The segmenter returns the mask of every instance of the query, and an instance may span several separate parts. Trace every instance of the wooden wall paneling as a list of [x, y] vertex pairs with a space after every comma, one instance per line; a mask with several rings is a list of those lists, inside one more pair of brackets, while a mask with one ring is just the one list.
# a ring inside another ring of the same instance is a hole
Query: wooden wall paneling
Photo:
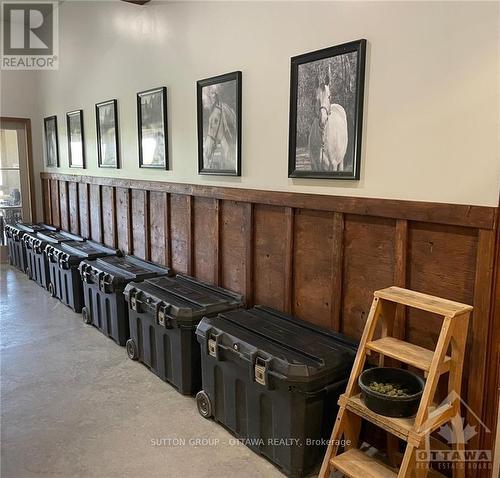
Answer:
[[52, 221], [52, 225], [57, 227], [61, 227], [60, 211], [59, 192], [59, 181], [55, 179], [50, 180], [51, 185], [50, 189], [51, 193], [51, 209], [52, 213], [51, 217]]
[[165, 252], [166, 234], [166, 224], [165, 217], [167, 205], [166, 203], [167, 197], [165, 193], [157, 192], [152, 191], [149, 198], [150, 204], [149, 208], [150, 238], [150, 246], [151, 254], [150, 258], [152, 262], [167, 265], [168, 258]]
[[214, 273], [218, 260], [217, 252], [218, 232], [217, 209], [218, 207], [217, 200], [202, 198], [195, 198], [193, 206], [194, 225], [193, 232], [194, 262], [194, 275], [201, 280], [211, 283], [217, 283]]
[[41, 177], [136, 189], [141, 190], [160, 191], [183, 195], [212, 198], [228, 201], [245, 202], [292, 207], [298, 209], [307, 209], [397, 219], [403, 219], [440, 224], [457, 225], [465, 227], [493, 229], [496, 218], [496, 207], [411, 201], [400, 200], [326, 195], [254, 190], [241, 188], [219, 187], [155, 181], [137, 180], [51, 173], [41, 173]]
[[193, 275], [194, 265], [194, 216], [193, 205], [194, 201], [194, 197], [190, 194], [187, 198], [187, 217], [186, 221], [188, 230], [187, 231], [187, 272], [189, 275]]
[[190, 245], [191, 243], [188, 237], [190, 232], [190, 226], [189, 205], [190, 199], [187, 195], [172, 194], [170, 197], [170, 233], [171, 255], [171, 263], [174, 270], [178, 272], [188, 273], [189, 267]]
[[60, 181], [59, 184], [60, 213], [61, 223], [61, 228], [66, 231], [69, 231], [70, 226], [69, 213], [69, 204], [68, 181]]
[[78, 184], [74, 182], [68, 182], [68, 193], [69, 213], [70, 231], [76, 234], [80, 234], [80, 222], [79, 203], [78, 188]]
[[343, 283], [342, 324], [341, 331], [351, 337], [359, 339], [362, 334], [373, 297], [373, 291], [392, 285], [394, 281], [395, 221], [390, 219], [352, 215], [346, 215], [344, 219], [344, 250]]
[[43, 222], [47, 224], [52, 224], [51, 199], [51, 184], [50, 180], [46, 179], [42, 179], [42, 189], [43, 211]]
[[243, 231], [245, 238], [245, 293], [244, 291], [246, 305], [249, 307], [254, 304], [254, 205], [251, 203], [244, 203], [244, 216]]
[[230, 201], [221, 201], [220, 218], [220, 285], [234, 291], [242, 294], [246, 293], [247, 280], [246, 269], [246, 255], [245, 216], [245, 204], [240, 202]]
[[[483, 429], [482, 441], [480, 449], [485, 450], [495, 450], [495, 435], [497, 439], [496, 443], [497, 453], [500, 452], [500, 432], [497, 428], [500, 424], [496, 419], [499, 415], [500, 399], [500, 228], [497, 220], [496, 241], [496, 245], [494, 257], [493, 274], [492, 300], [488, 338], [488, 351], [486, 371], [487, 374], [484, 398], [484, 405], [483, 420], [491, 432], [489, 434]], [[480, 476], [484, 477], [488, 476], [487, 471]], [[500, 456], [497, 456], [497, 460], [500, 460]]]
[[128, 188], [117, 187], [115, 190], [115, 199], [116, 221], [117, 226], [116, 230], [117, 242], [117, 247], [125, 253], [128, 254], [133, 254], [133, 246], [131, 238], [132, 236], [131, 217], [130, 213], [131, 193]]
[[[408, 232], [407, 280], [409, 288], [418, 291], [473, 305], [473, 296], [477, 247], [477, 232], [470, 229], [421, 223], [411, 223]], [[441, 323], [440, 319], [429, 314], [424, 318], [424, 313], [409, 309], [407, 315], [407, 336], [409, 340], [421, 346], [431, 349], [435, 348]]]
[[325, 327], [331, 328], [332, 306], [333, 244], [333, 213], [309, 210], [297, 210], [295, 216], [294, 265], [294, 286], [293, 295], [294, 299], [292, 312], [300, 318]]
[[344, 248], [344, 214], [335, 212], [333, 220], [333, 244], [332, 285], [331, 289], [332, 293], [331, 302], [331, 328], [339, 333], [341, 329], [342, 301], [343, 260]]
[[284, 284], [283, 283], [284, 291], [284, 311], [291, 314], [293, 310], [293, 303], [294, 299], [293, 295], [294, 285], [293, 279], [294, 277], [293, 272], [294, 262], [294, 242], [295, 220], [295, 209], [290, 207], [285, 207], [285, 219], [286, 223], [285, 228], [285, 243]]
[[135, 190], [131, 191], [132, 236], [133, 254], [138, 257], [143, 259], [147, 259], [149, 252], [149, 250], [148, 208], [147, 202], [148, 196], [147, 191]]
[[[467, 392], [467, 403], [477, 416], [482, 417], [485, 391], [483, 387], [478, 387], [477, 383], [487, 383], [487, 360], [488, 348], [484, 345], [488, 344], [489, 322], [492, 294], [494, 257], [495, 251], [495, 231], [478, 230], [477, 256], [474, 283], [474, 307], [469, 334], [472, 344], [468, 369], [468, 377], [474, 377], [474, 380], [468, 381], [469, 385]], [[479, 448], [481, 436], [485, 431], [472, 414], [468, 413], [468, 421], [472, 424], [476, 424], [480, 434], [473, 438], [467, 445], [471, 448]]]
[[288, 218], [285, 209], [277, 206], [255, 205], [254, 210], [254, 265], [253, 269], [254, 279], [254, 303], [268, 305], [282, 311], [287, 311], [286, 278], [285, 274], [288, 256], [287, 243], [282, 239], [287, 237]]
[[214, 283], [219, 287], [221, 280], [221, 265], [220, 245], [221, 229], [221, 201], [218, 199], [214, 199], [215, 204], [214, 217], [215, 224], [214, 227], [214, 256], [215, 260], [213, 270], [213, 277]]
[[83, 183], [77, 184], [78, 188], [79, 215], [80, 231], [80, 235], [86, 238], [91, 238], [90, 208], [90, 199], [89, 184]]
[[[408, 221], [400, 219], [396, 221], [395, 236], [395, 248], [394, 285], [401, 287], [406, 288], [407, 276], [407, 259], [408, 237]], [[406, 307], [402, 305], [398, 305], [396, 311], [393, 335], [398, 338], [405, 339], [406, 335]]]
[[165, 210], [164, 216], [165, 240], [164, 244], [165, 244], [164, 248], [165, 252], [165, 264], [172, 268], [171, 238], [171, 210], [170, 193], [165, 193]]
[[111, 186], [102, 186], [101, 191], [102, 213], [102, 235], [104, 244], [110, 247], [117, 247], [117, 218], [116, 211], [115, 188]]
[[101, 185], [91, 184], [89, 190], [89, 199], [90, 207], [89, 211], [90, 223], [90, 228], [91, 236], [92, 240], [102, 243], [103, 241], [102, 213]]

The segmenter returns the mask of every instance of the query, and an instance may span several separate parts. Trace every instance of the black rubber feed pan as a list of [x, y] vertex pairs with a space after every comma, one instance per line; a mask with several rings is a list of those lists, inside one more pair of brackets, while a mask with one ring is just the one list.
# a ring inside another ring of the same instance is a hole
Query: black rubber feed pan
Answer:
[[[422, 395], [425, 382], [421, 377], [409, 371], [397, 368], [379, 367], [375, 367], [365, 371], [359, 376], [358, 383], [363, 393], [363, 397], [366, 405], [370, 410], [378, 414], [390, 417], [410, 417], [416, 414], [420, 401]], [[370, 386], [374, 382], [388, 384], [394, 384], [407, 390], [407, 395], [403, 396], [390, 396], [371, 389]]]

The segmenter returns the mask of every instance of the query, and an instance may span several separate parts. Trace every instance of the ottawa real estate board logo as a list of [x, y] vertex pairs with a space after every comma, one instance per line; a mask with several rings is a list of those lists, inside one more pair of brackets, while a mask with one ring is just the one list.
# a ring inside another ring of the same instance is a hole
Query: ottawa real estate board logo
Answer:
[[53, 70], [58, 68], [58, 2], [29, 2], [7, 1], [1, 3], [2, 27], [1, 42], [1, 69], [8, 70]]

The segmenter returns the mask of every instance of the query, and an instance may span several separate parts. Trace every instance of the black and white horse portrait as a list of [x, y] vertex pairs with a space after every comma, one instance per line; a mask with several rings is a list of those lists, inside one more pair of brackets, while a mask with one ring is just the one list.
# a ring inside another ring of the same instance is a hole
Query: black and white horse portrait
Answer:
[[143, 168], [153, 168], [168, 169], [167, 123], [167, 92], [166, 87], [161, 87], [137, 93], [138, 138], [139, 148], [139, 165]]
[[83, 116], [83, 110], [76, 110], [66, 114], [67, 124], [68, 153], [69, 163], [69, 167], [81, 168], [85, 168], [85, 154], [84, 139]]
[[365, 52], [365, 39], [292, 58], [290, 120], [289, 176], [294, 177], [306, 177], [348, 179], [355, 179], [359, 178]]
[[197, 85], [198, 107], [198, 139], [199, 173], [204, 174], [231, 175], [240, 176], [241, 126], [241, 72], [235, 72], [216, 77], [198, 81]]
[[98, 167], [119, 168], [119, 148], [118, 113], [117, 100], [116, 99], [96, 104], [96, 123], [98, 151]]
[[45, 146], [46, 160], [46, 165], [49, 167], [59, 167], [59, 154], [58, 139], [57, 120], [57, 116], [52, 116], [50, 117], [44, 118]]

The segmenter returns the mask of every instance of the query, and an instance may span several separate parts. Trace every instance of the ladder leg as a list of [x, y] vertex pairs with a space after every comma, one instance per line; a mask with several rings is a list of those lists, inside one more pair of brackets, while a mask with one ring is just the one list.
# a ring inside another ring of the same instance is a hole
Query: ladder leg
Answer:
[[[451, 341], [452, 351], [451, 350], [452, 362], [449, 374], [449, 384], [448, 393], [453, 396], [455, 400], [456, 413], [452, 418], [450, 423], [453, 435], [454, 442], [452, 448], [462, 454], [465, 449], [465, 439], [460, 410], [460, 400], [459, 400], [462, 378], [463, 362], [465, 353], [467, 332], [469, 319], [469, 314], [464, 314], [463, 317], [455, 319], [456, 327]], [[453, 478], [465, 478], [465, 462], [460, 461], [455, 463], [453, 471]]]
[[434, 355], [432, 361], [415, 420], [415, 427], [419, 430], [425, 427], [425, 423], [428, 417], [429, 409], [435, 394], [439, 379], [439, 375], [438, 370], [444, 359], [450, 341], [453, 328], [451, 317], [445, 317]]
[[[430, 449], [430, 435], [427, 435], [419, 447], [415, 449], [415, 478], [426, 478], [428, 474], [430, 465], [429, 455]], [[419, 451], [424, 452], [419, 455]]]
[[338, 412], [332, 433], [324, 458], [318, 477], [319, 478], [329, 478], [330, 474], [330, 459], [334, 457], [337, 453], [339, 445], [339, 442], [342, 436], [344, 424], [344, 417], [346, 413], [346, 409], [344, 407], [340, 407]]
[[398, 473], [397, 478], [411, 478], [411, 473], [414, 467], [415, 463], [415, 446], [408, 444], [405, 452], [403, 458], [402, 464]]
[[[461, 418], [459, 414], [456, 414], [451, 420], [451, 426], [453, 435], [454, 443], [452, 446], [454, 450], [462, 454], [465, 449], [465, 439], [463, 427]], [[455, 466], [453, 470], [453, 478], [465, 478], [465, 462], [461, 461], [455, 463]]]

